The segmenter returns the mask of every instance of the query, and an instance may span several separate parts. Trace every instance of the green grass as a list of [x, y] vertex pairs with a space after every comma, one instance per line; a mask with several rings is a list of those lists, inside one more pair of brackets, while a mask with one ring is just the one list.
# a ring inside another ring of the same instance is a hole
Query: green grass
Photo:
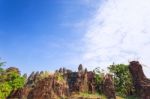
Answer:
[[131, 96], [123, 97], [117, 96], [117, 99], [139, 99], [139, 98], [135, 96]]
[[130, 96], [126, 97], [126, 99], [140, 99], [138, 97], [134, 96]]
[[[73, 99], [78, 99], [79, 97], [86, 98], [96, 98], [107, 99], [105, 95], [97, 93], [93, 94], [87, 93], [82, 93], [82, 92], [78, 94], [76, 93], [70, 97]], [[116, 99], [140, 99], [134, 96], [130, 96], [126, 97], [116, 96]]]
[[[79, 98], [79, 97], [83, 97], [83, 98], [100, 98], [101, 96], [100, 94], [96, 93], [95, 94], [90, 94], [90, 93], [82, 93], [82, 92], [78, 94], [75, 94], [71, 96], [73, 98]], [[103, 96], [104, 97], [104, 96]], [[102, 98], [103, 99], [103, 98]], [[105, 98], [104, 99], [105, 99]]]

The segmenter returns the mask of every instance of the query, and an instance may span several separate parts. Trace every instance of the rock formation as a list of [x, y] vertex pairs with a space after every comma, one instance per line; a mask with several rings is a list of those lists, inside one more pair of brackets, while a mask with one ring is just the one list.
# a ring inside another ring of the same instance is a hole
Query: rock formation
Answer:
[[[82, 64], [80, 64], [78, 68], [78, 72], [73, 72], [64, 68], [61, 68], [54, 73], [54, 74], [47, 76], [41, 76], [45, 73], [43, 72], [38, 72], [34, 73], [34, 72], [29, 76], [25, 85], [24, 88], [19, 89], [11, 92], [11, 93], [8, 98], [9, 99], [15, 99], [13, 98], [20, 99], [64, 99], [65, 97], [69, 97], [74, 94], [72, 93], [79, 94], [80, 92], [83, 93], [94, 93], [96, 92], [95, 73], [91, 71], [89, 71], [85, 68], [84, 70]], [[104, 82], [104, 87], [107, 89], [104, 91], [108, 93], [106, 94], [108, 97], [115, 97], [114, 88], [113, 86], [112, 79], [111, 80], [109, 76], [107, 76]], [[114, 99], [116, 98], [112, 98]]]
[[49, 77], [44, 79], [38, 82], [35, 88], [32, 89], [28, 96], [28, 99], [57, 99], [62, 98], [69, 95], [69, 88], [65, 81], [62, 80], [62, 81], [55, 76], [51, 76]]
[[112, 75], [108, 74], [106, 74], [104, 78], [103, 85], [103, 92], [107, 98], [108, 99], [116, 99], [115, 90], [114, 84], [112, 80]]
[[16, 89], [18, 90], [13, 90], [9, 96], [8, 95], [7, 99], [27, 99], [27, 97], [29, 93], [31, 90], [31, 88], [23, 87], [25, 88]]
[[90, 71], [87, 71], [87, 69], [84, 70], [82, 64], [80, 64], [78, 68], [78, 72], [68, 72], [67, 75], [67, 79], [70, 91], [71, 92], [85, 92], [94, 93], [95, 91], [95, 86], [93, 82], [94, 82], [94, 73]]
[[129, 69], [132, 75], [134, 85], [137, 95], [138, 95], [142, 98], [139, 99], [150, 99], [150, 80], [145, 77], [147, 76], [145, 76], [143, 71], [142, 66], [138, 61], [132, 61], [131, 63], [130, 61]]
[[41, 80], [38, 82], [37, 82], [36, 86], [32, 87], [34, 86], [31, 87], [27, 86], [29, 87], [24, 87], [24, 88], [13, 91], [11, 93], [8, 97], [8, 99], [15, 99], [13, 98], [20, 99], [61, 99], [61, 98], [69, 96], [69, 89], [68, 85], [66, 81], [60, 78], [59, 79], [57, 75], [53, 75], [53, 76], [46, 77], [46, 78]]

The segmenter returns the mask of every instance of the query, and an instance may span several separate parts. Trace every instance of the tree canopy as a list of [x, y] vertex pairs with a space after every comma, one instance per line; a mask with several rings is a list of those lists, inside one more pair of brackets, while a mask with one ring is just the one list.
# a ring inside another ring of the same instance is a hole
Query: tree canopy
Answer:
[[111, 64], [108, 68], [111, 74], [112, 72], [114, 75], [114, 80], [117, 93], [122, 96], [125, 96], [133, 94], [134, 90], [132, 80], [131, 75], [129, 71], [128, 65], [122, 64], [113, 64], [112, 66]]
[[6, 62], [0, 62], [0, 99], [6, 99], [6, 98], [10, 93], [12, 90], [17, 90], [15, 89], [21, 88], [23, 87], [25, 82], [25, 78], [22, 76], [21, 75], [18, 68], [12, 67], [5, 69], [3, 67], [5, 63]]

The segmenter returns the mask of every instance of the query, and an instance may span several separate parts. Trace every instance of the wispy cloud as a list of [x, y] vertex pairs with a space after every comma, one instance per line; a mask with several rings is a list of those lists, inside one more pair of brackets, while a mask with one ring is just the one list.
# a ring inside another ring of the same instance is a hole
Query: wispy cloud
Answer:
[[120, 63], [128, 62], [128, 60], [130, 60], [137, 59], [146, 64], [150, 66], [150, 60], [149, 62], [150, 54], [150, 6], [150, 1], [148, 0], [103, 0], [96, 12], [95, 14], [94, 12], [92, 18], [85, 24], [88, 24], [87, 28], [87, 32], [85, 34], [83, 39], [85, 43], [85, 51], [83, 54], [83, 59], [87, 65], [106, 65], [113, 63], [113, 62]]

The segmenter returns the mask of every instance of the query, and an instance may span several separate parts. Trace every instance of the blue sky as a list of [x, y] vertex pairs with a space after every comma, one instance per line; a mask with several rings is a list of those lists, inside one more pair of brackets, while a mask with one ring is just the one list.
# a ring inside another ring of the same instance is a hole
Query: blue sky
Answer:
[[43, 0], [45, 1], [37, 0], [0, 0], [0, 38], [1, 36], [0, 43], [0, 56], [3, 60], [7, 62], [6, 66], [17, 66], [24, 74], [25, 72], [30, 73], [31, 71], [44, 70], [48, 70], [52, 71], [62, 66], [69, 67], [70, 64], [74, 66], [69, 68], [74, 68], [75, 64], [76, 65], [80, 63], [71, 63], [71, 58], [76, 57], [77, 54], [80, 54], [81, 49], [75, 49], [74, 46], [80, 46], [80, 41], [83, 35], [79, 29], [74, 25], [82, 20], [88, 18], [90, 15], [89, 9], [90, 10], [94, 9], [94, 7], [86, 5], [87, 1], [73, 0]]
[[150, 62], [149, 60], [150, 56], [149, 52], [150, 48], [150, 11], [150, 1], [148, 0], [82, 0], [18, 0], [0, 0], [0, 56], [2, 60], [7, 62], [6, 67], [11, 66], [15, 66], [19, 68], [22, 73], [30, 73], [33, 71], [44, 70], [53, 71], [63, 66], [75, 70], [80, 63], [89, 69], [93, 69], [96, 67], [105, 68], [114, 62], [117, 63], [123, 63], [128, 64], [129, 61], [136, 60], [140, 61], [143, 66], [145, 74], [150, 77]]

